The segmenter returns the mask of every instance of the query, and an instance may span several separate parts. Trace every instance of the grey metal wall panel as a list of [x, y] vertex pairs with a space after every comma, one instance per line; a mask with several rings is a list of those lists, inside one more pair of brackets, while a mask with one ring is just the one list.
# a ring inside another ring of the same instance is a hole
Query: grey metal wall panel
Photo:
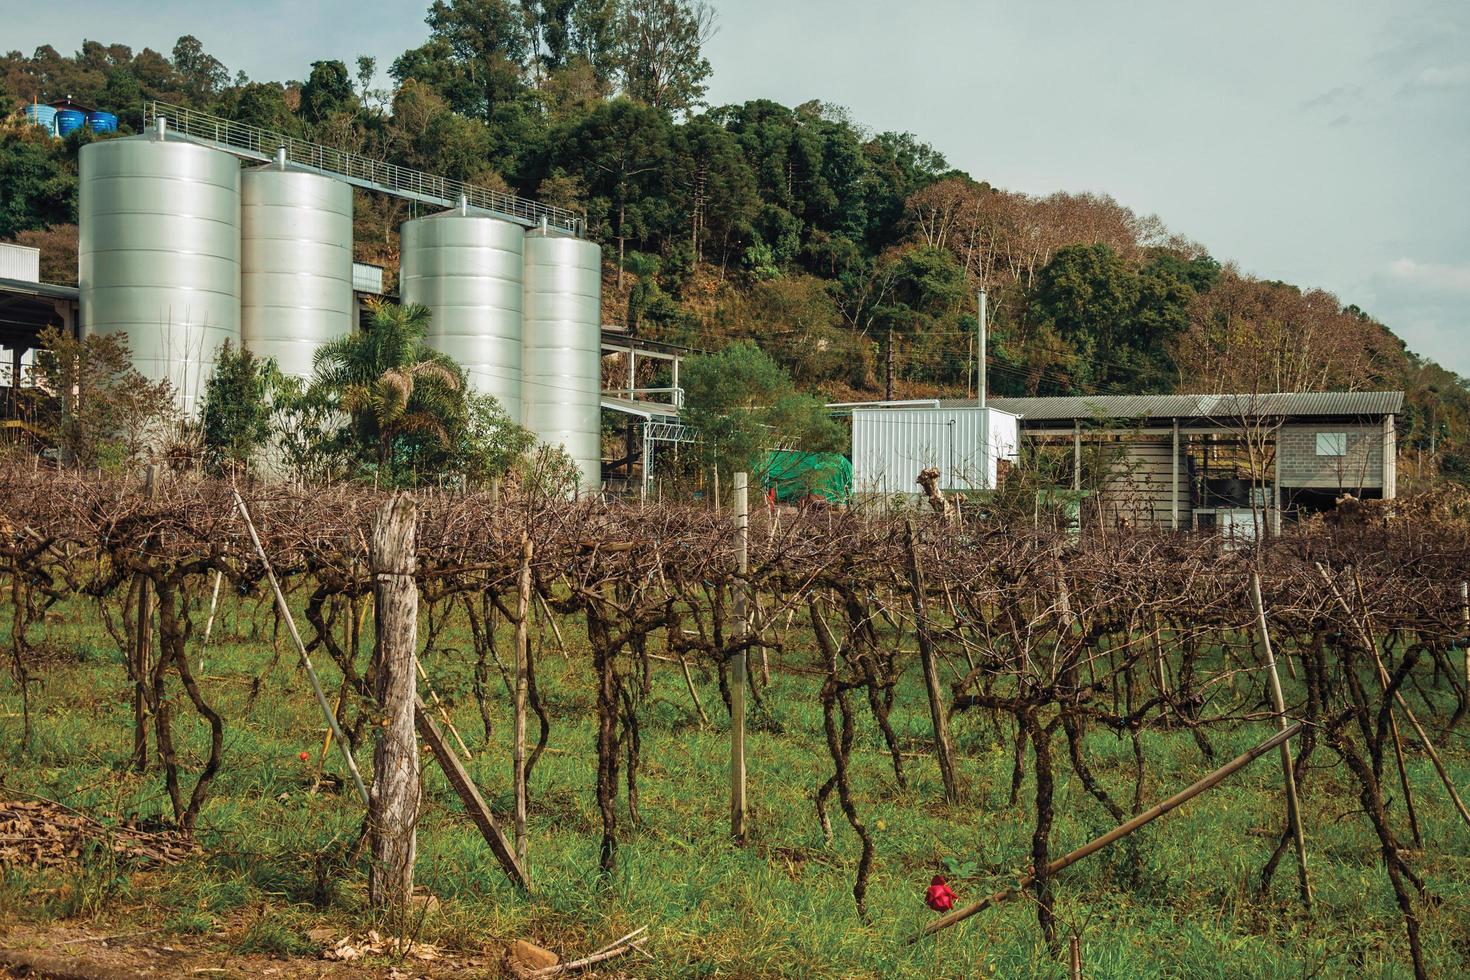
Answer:
[[524, 350], [523, 368], [525, 425], [544, 443], [562, 446], [578, 464], [584, 488], [597, 489], [601, 484], [601, 250], [596, 244], [583, 240], [531, 231], [525, 235]]
[[314, 354], [324, 344], [353, 330], [353, 206], [351, 189], [347, 184], [316, 174], [268, 167], [245, 171], [241, 184], [241, 336], [245, 345], [259, 356], [274, 358], [282, 373], [304, 378], [312, 375]]
[[93, 143], [81, 149], [79, 200], [79, 279], [82, 328], [90, 335], [127, 334], [136, 369], [153, 380], [167, 379], [174, 385], [182, 410], [195, 413], [218, 347], [226, 340], [240, 341], [240, 166], [234, 157], [199, 145], [140, 137]]
[[10, 243], [0, 243], [0, 278], [32, 282], [39, 282], [39, 249]]
[[407, 221], [401, 228], [400, 296], [404, 302], [422, 304], [433, 312], [427, 343], [464, 367], [472, 390], [495, 396], [512, 419], [523, 422], [522, 379], [523, 229], [517, 225], [491, 218], [454, 211]]
[[997, 459], [1016, 455], [1015, 416], [973, 405], [951, 408], [898, 407], [854, 408], [852, 416], [852, 453], [854, 493], [868, 495], [919, 494], [916, 478], [923, 469], [936, 466], [940, 471], [940, 486], [945, 489], [967, 490], [994, 487], [997, 474]]

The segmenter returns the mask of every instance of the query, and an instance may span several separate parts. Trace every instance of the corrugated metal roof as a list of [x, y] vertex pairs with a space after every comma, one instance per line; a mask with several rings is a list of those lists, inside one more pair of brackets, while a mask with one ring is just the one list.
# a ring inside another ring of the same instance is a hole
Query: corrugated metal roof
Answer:
[[41, 283], [8, 278], [0, 278], [0, 293], [15, 295], [25, 295], [61, 299], [79, 299], [79, 288], [75, 286]]
[[623, 398], [604, 394], [601, 398], [601, 408], [651, 420], [677, 421], [679, 413], [677, 408], [668, 404]]
[[[992, 398], [987, 402], [991, 407], [1021, 415], [1024, 421], [1109, 419], [1134, 420], [1157, 418], [1204, 419], [1228, 421], [1246, 418], [1334, 416], [1382, 416], [1401, 412], [1404, 392], [1389, 392], [1322, 392], [1198, 395], [1109, 395], [1052, 397]], [[973, 400], [945, 400], [942, 405], [974, 404]]]

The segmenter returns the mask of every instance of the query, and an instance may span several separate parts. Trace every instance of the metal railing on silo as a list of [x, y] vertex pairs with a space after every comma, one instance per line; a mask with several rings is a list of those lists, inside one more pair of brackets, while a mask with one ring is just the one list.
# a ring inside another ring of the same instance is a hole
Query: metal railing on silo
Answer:
[[144, 103], [144, 125], [152, 128], [161, 117], [172, 131], [185, 138], [209, 144], [238, 156], [267, 162], [283, 149], [288, 161], [365, 188], [421, 202], [454, 208], [463, 197], [469, 206], [533, 228], [544, 223], [557, 230], [580, 236], [586, 230], [583, 218], [575, 212], [460, 181], [399, 166], [351, 152], [297, 139], [288, 135], [154, 100]]

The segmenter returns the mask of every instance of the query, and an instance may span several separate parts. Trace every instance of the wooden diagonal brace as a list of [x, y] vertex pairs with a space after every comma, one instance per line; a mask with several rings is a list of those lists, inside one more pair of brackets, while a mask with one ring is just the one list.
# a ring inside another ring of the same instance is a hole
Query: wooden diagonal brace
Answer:
[[513, 850], [460, 760], [452, 750], [421, 699], [417, 699], [415, 719], [419, 735], [429, 747], [453, 787], [462, 801], [470, 818], [479, 829], [506, 875], [514, 884], [528, 892], [530, 888], [529, 881]]

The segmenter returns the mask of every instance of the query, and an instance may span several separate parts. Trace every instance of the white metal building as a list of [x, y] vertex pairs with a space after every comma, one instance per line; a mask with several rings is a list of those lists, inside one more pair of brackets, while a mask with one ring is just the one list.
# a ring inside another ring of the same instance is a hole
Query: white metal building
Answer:
[[939, 486], [945, 490], [992, 490], [997, 484], [999, 459], [1015, 460], [1018, 443], [1018, 415], [998, 409], [973, 405], [945, 407], [936, 401], [910, 403], [877, 403], [830, 406], [840, 410], [852, 410], [852, 438], [853, 490], [855, 496], [914, 494], [921, 492], [915, 481], [920, 472], [932, 466], [940, 470]]

